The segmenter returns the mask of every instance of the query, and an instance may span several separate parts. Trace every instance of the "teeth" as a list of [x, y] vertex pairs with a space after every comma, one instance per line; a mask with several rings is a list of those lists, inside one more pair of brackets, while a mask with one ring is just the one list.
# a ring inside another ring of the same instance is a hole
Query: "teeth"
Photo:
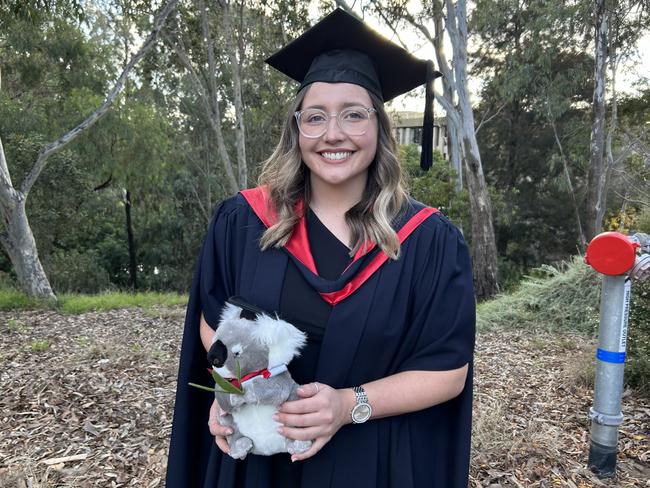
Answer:
[[338, 152], [334, 153], [328, 152], [324, 152], [323, 151], [322, 156], [330, 160], [340, 160], [346, 158], [352, 154], [351, 152]]

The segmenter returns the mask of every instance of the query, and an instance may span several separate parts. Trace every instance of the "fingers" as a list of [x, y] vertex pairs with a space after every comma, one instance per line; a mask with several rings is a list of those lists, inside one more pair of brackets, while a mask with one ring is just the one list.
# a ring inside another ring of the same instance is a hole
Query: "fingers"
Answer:
[[215, 437], [215, 442], [221, 451], [227, 454], [229, 453], [229, 448], [225, 436], [232, 434], [232, 429], [229, 427], [222, 426], [219, 422], [218, 418], [226, 414], [219, 406], [215, 398], [210, 409], [209, 414], [208, 426], [211, 434]]
[[317, 412], [304, 414], [288, 414], [279, 412], [273, 416], [274, 420], [285, 426], [300, 427], [310, 427], [328, 423], [327, 416]]
[[320, 436], [326, 435], [323, 426], [318, 426], [306, 428], [298, 428], [285, 426], [281, 426], [276, 430], [282, 435], [290, 439], [297, 440], [311, 440], [319, 437]]
[[311, 457], [320, 451], [325, 444], [332, 438], [330, 437], [322, 437], [315, 439], [311, 446], [308, 450], [303, 453], [295, 454], [291, 456], [292, 462], [305, 460]]
[[223, 426], [217, 422], [219, 421], [213, 420], [215, 421], [209, 421], [208, 424], [210, 432], [213, 436], [219, 436], [224, 437], [233, 433], [231, 427]]
[[228, 454], [229, 454], [229, 447], [225, 437], [215, 436], [215, 442], [216, 444], [223, 453]]
[[312, 398], [303, 399], [290, 401], [286, 402], [279, 407], [279, 412], [283, 413], [296, 414], [302, 414], [313, 413], [319, 411], [322, 406], [319, 402]]
[[301, 385], [296, 391], [299, 396], [303, 398], [307, 398], [312, 397], [319, 393], [327, 385], [322, 385], [317, 382], [313, 382], [305, 385]]

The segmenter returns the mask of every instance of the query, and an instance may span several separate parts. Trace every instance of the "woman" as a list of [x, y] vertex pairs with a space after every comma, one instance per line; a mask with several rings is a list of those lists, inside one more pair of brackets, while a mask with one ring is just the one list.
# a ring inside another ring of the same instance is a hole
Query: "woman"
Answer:
[[[184, 334], [167, 481], [167, 487], [439, 487], [467, 487], [470, 441], [472, 361], [474, 338], [474, 301], [468, 250], [458, 230], [436, 211], [408, 198], [383, 102], [433, 77], [426, 64], [393, 45], [341, 10], [335, 11], [267, 62], [302, 83], [286, 122], [281, 141], [263, 169], [260, 187], [241, 192], [218, 206], [202, 249], [191, 292]], [[280, 433], [292, 439], [314, 439], [311, 449], [299, 455], [249, 456], [242, 462], [227, 457], [226, 428], [219, 425], [217, 404], [209, 396], [186, 388], [187, 381], [199, 381], [206, 366], [205, 356], [224, 301], [235, 295], [269, 312], [276, 312], [309, 334], [307, 347], [288, 367], [300, 387], [301, 399], [283, 404], [277, 417]]]

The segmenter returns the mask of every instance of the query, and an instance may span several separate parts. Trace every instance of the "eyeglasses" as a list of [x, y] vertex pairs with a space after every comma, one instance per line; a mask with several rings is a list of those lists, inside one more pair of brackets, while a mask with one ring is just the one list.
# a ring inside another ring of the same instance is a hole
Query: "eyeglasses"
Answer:
[[320, 109], [308, 109], [295, 112], [295, 116], [299, 130], [304, 137], [311, 138], [318, 138], [324, 135], [327, 131], [331, 117], [336, 117], [339, 128], [348, 135], [355, 136], [359, 136], [365, 134], [369, 126], [370, 115], [378, 111], [374, 108], [368, 108], [360, 106], [354, 106], [345, 109], [337, 113], [328, 113]]

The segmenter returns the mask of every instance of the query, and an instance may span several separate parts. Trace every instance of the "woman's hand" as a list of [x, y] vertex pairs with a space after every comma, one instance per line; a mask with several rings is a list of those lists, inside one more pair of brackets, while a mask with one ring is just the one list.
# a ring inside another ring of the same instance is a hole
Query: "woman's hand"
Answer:
[[278, 412], [273, 418], [283, 425], [277, 429], [283, 436], [296, 440], [314, 440], [311, 448], [304, 453], [291, 455], [292, 461], [304, 460], [316, 454], [333, 436], [338, 430], [350, 420], [350, 411], [354, 402], [354, 393], [350, 390], [337, 390], [321, 383], [311, 383], [297, 388], [297, 393], [302, 399], [286, 402], [281, 405]]
[[215, 441], [220, 450], [226, 454], [229, 454], [229, 447], [225, 436], [232, 434], [232, 428], [223, 426], [219, 422], [220, 417], [227, 414], [220, 408], [216, 399], [215, 399], [210, 409], [208, 424], [210, 432], [215, 437]]

